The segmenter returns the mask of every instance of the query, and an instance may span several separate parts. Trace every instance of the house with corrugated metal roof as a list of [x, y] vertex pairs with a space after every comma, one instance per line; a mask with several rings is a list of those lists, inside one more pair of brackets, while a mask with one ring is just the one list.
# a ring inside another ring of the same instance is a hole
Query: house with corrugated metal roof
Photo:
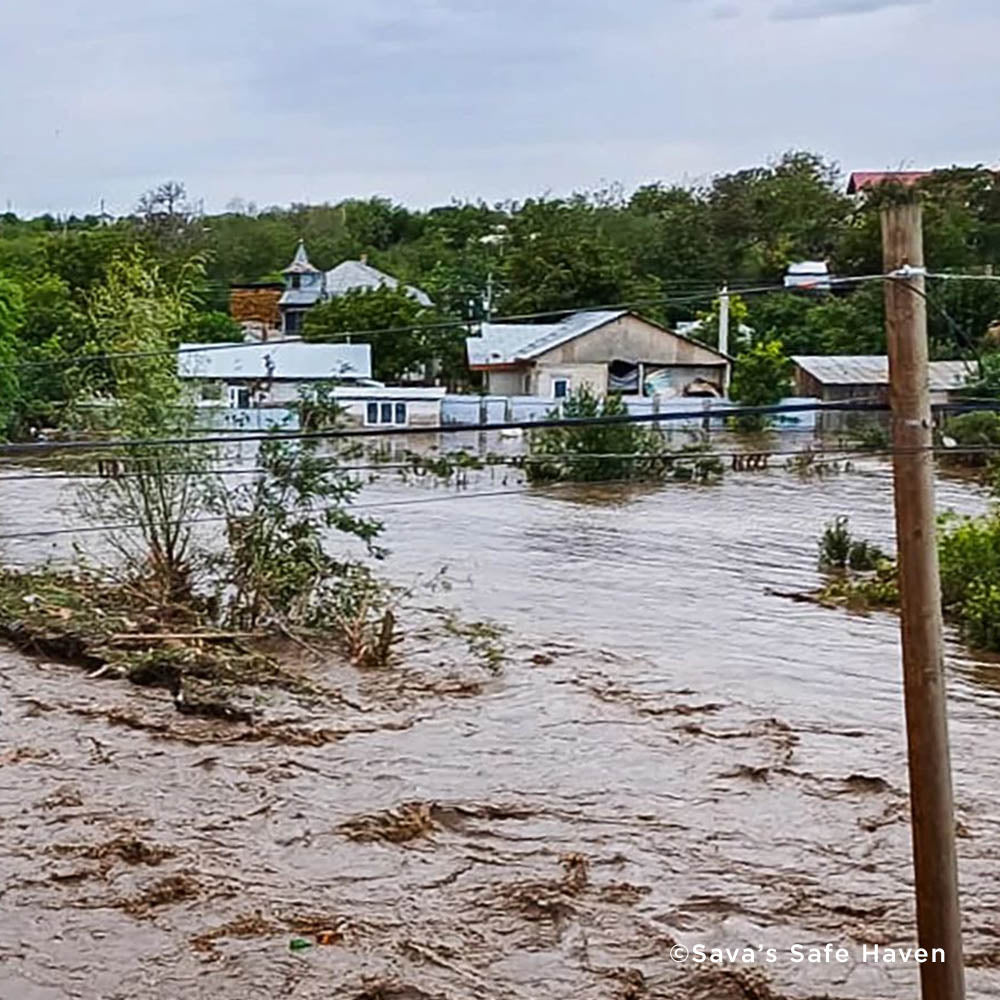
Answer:
[[483, 323], [479, 336], [466, 339], [469, 370], [482, 373], [487, 394], [506, 396], [527, 395], [561, 400], [584, 384], [601, 397], [611, 391], [640, 395], [724, 395], [729, 379], [730, 359], [711, 347], [677, 333], [628, 310], [577, 312], [556, 323], [534, 324]]
[[[283, 270], [285, 289], [279, 300], [282, 333], [288, 337], [300, 334], [305, 315], [309, 309], [321, 302], [356, 290], [397, 289], [401, 285], [396, 278], [369, 265], [365, 256], [360, 260], [348, 260], [325, 272], [314, 266], [309, 259], [304, 242], [300, 240], [293, 261]], [[406, 293], [424, 307], [433, 306], [432, 301], [422, 289], [411, 286], [403, 286]]]
[[[889, 374], [888, 357], [884, 355], [847, 356], [807, 356], [797, 355], [792, 357], [796, 395], [815, 398], [825, 402], [858, 401], [887, 404], [889, 399]], [[932, 404], [950, 402], [955, 393], [962, 389], [975, 374], [975, 365], [960, 359], [929, 362], [929, 379]], [[818, 424], [820, 430], [839, 430], [863, 421], [888, 420], [884, 413], [854, 413], [844, 411], [820, 413]]]
[[306, 343], [295, 340], [238, 344], [182, 344], [178, 352], [178, 376], [190, 386], [201, 410], [216, 411], [223, 424], [242, 424], [257, 428], [298, 422], [293, 409], [304, 386], [325, 382], [333, 384], [332, 395], [350, 424], [384, 427], [435, 426], [441, 422], [441, 402], [446, 389], [435, 387], [394, 387], [372, 380], [371, 345], [360, 343]]

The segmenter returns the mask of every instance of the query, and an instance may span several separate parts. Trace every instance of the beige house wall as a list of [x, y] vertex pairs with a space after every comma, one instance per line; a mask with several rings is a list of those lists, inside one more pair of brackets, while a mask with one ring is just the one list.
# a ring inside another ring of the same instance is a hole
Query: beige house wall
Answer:
[[526, 366], [525, 368], [513, 371], [503, 371], [487, 372], [486, 385], [487, 394], [507, 396], [526, 395], [531, 394], [531, 388], [525, 389], [525, 374], [531, 371]]
[[538, 356], [538, 364], [597, 363], [606, 364], [614, 360], [660, 364], [678, 363], [716, 365], [722, 360], [718, 354], [697, 343], [687, 340], [633, 315], [627, 315]]
[[606, 363], [557, 363], [539, 362], [531, 376], [532, 395], [554, 398], [554, 382], [559, 379], [569, 379], [568, 392], [573, 392], [585, 384], [597, 395], [602, 396], [607, 393], [608, 383], [608, 369]]

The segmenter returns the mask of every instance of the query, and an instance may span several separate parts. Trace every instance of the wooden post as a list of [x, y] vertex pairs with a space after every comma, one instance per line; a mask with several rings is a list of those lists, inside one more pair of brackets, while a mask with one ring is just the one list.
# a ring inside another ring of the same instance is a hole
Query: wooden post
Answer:
[[961, 1000], [965, 997], [953, 806], [943, 667], [943, 637], [936, 531], [928, 352], [921, 209], [917, 203], [885, 208], [881, 217], [885, 273], [903, 275], [884, 281], [888, 349], [902, 645], [918, 940], [929, 956], [941, 948], [945, 962], [926, 961], [920, 968], [922, 1000]]

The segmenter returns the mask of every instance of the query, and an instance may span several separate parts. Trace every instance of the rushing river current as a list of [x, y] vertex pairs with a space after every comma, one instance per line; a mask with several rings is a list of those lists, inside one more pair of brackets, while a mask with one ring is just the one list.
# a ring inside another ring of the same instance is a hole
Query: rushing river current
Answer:
[[[913, 947], [914, 929], [898, 622], [892, 614], [854, 615], [780, 597], [818, 585], [817, 539], [826, 521], [848, 512], [854, 532], [892, 548], [892, 495], [889, 468], [873, 461], [860, 470], [816, 480], [779, 470], [729, 475], [720, 485], [532, 490], [484, 472], [463, 491], [375, 481], [360, 500], [386, 522], [387, 573], [410, 583], [446, 567], [450, 590], [413, 598], [505, 627], [506, 662], [482, 684], [393, 688], [391, 675], [356, 682], [365, 709], [330, 722], [344, 733], [324, 742], [229, 739], [229, 723], [179, 719], [169, 696], [0, 649], [0, 992], [1, 1000], [254, 1000], [258, 998], [607, 1000], [647, 997], [709, 1000], [916, 997], [917, 964], [885, 961], [885, 949]], [[951, 637], [948, 648], [949, 702], [969, 996], [987, 999], [1000, 991], [1000, 666], [974, 657]], [[73, 515], [52, 483], [6, 482], [0, 532], [56, 527]], [[430, 631], [408, 636], [399, 671], [438, 670], [445, 655], [461, 665], [464, 647], [439, 645]], [[421, 837], [346, 837], [351, 823], [381, 815], [393, 822], [415, 815], [432, 828]], [[1, 542], [6, 560], [27, 563], [67, 556], [71, 539], [59, 536]], [[987, 500], [973, 485], [942, 480], [938, 507], [979, 512]], [[843, 951], [815, 962], [796, 960], [828, 942]], [[354, 668], [312, 664], [342, 681]], [[714, 948], [732, 950], [723, 962], [698, 961]], [[289, 948], [298, 935], [313, 947]]]

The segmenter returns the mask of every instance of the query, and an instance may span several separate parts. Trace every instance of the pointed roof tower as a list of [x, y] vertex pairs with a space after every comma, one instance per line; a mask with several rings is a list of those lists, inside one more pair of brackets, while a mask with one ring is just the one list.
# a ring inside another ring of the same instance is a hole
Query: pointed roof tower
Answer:
[[319, 273], [318, 269], [312, 265], [308, 257], [305, 247], [304, 240], [300, 239], [293, 259], [290, 265], [284, 269], [282, 273], [287, 274]]

